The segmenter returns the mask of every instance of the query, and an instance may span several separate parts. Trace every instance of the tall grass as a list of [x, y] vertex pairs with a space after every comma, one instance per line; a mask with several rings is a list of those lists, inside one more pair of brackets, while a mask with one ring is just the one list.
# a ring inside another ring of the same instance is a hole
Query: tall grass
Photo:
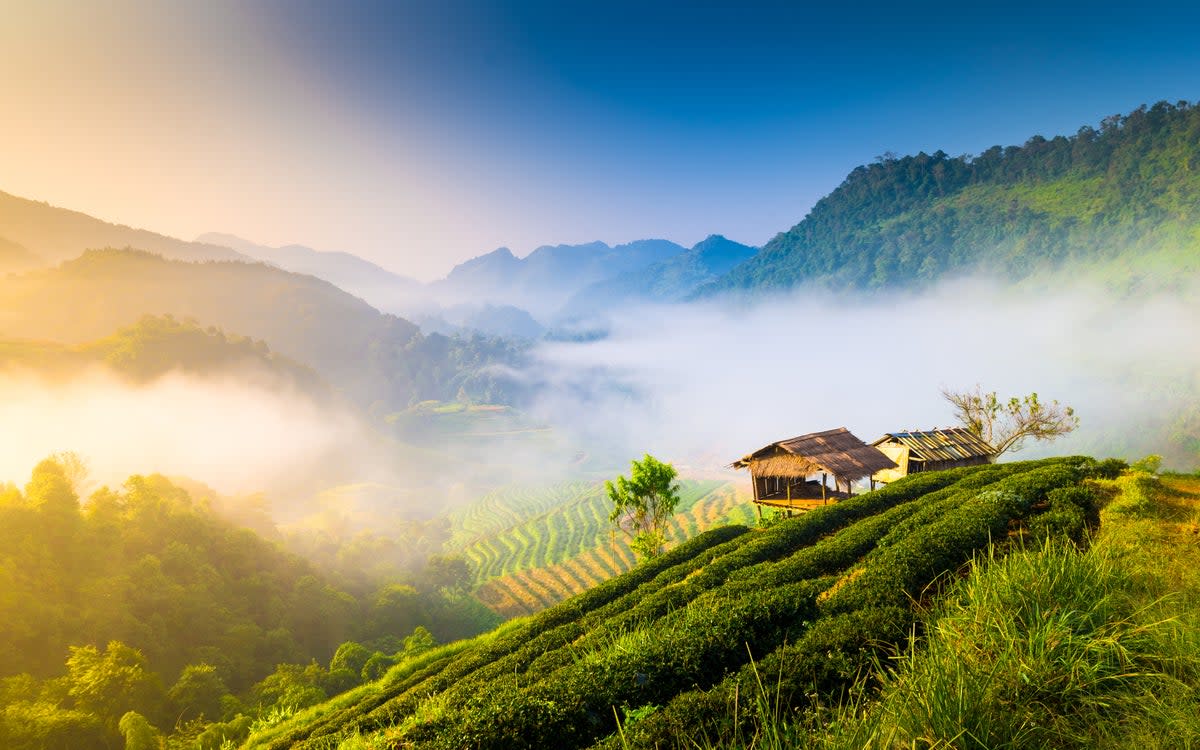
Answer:
[[848, 748], [1134, 748], [1140, 749], [1200, 747], [1200, 546], [1196, 540], [1200, 487], [1192, 493], [1171, 489], [1145, 474], [1134, 473], [1110, 485], [1118, 493], [1104, 512], [1102, 531], [1085, 552], [1066, 541], [1051, 541], [998, 558], [993, 550], [972, 562], [969, 570], [925, 617], [926, 629], [891, 663], [878, 665], [882, 685], [872, 697], [868, 682], [840, 705], [789, 717], [759, 697], [757, 731], [727, 747], [769, 750], [796, 747]]

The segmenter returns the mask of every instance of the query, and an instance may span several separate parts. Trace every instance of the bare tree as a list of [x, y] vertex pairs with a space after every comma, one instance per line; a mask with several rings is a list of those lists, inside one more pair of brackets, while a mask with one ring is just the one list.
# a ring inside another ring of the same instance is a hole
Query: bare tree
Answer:
[[1027, 438], [1043, 441], [1051, 440], [1071, 432], [1078, 427], [1079, 420], [1072, 408], [1053, 401], [1044, 404], [1035, 392], [1021, 398], [1013, 397], [1006, 401], [1000, 400], [995, 392], [985, 393], [977, 384], [972, 391], [956, 391], [943, 387], [942, 396], [953, 406], [957, 421], [996, 449], [997, 455], [1020, 450]]

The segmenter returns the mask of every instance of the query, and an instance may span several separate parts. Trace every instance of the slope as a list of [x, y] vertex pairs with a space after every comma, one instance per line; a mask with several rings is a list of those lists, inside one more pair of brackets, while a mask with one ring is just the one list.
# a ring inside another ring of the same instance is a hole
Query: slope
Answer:
[[1119, 289], [1175, 284], [1177, 275], [1200, 271], [1200, 105], [1163, 103], [1105, 119], [1098, 130], [1085, 125], [1073, 136], [1031, 137], [1023, 146], [993, 147], [976, 156], [949, 157], [943, 152], [885, 159], [857, 168], [832, 193], [820, 200], [800, 223], [770, 240], [760, 254], [698, 292], [702, 296], [733, 290], [784, 289], [807, 283], [862, 290], [921, 285], [949, 276], [981, 272], [1019, 280], [1053, 269], [1087, 270]]
[[264, 343], [212, 328], [204, 329], [192, 321], [179, 321], [172, 317], [146, 315], [133, 325], [121, 328], [112, 335], [78, 345], [67, 345], [54, 342], [0, 340], [0, 369], [14, 369], [32, 372], [50, 379], [72, 378], [91, 367], [108, 369], [134, 382], [146, 382], [172, 371], [206, 375], [221, 373], [265, 375], [277, 385], [291, 385], [314, 397], [327, 398], [333, 394], [328, 385], [311, 369], [272, 352]]
[[521, 350], [497, 339], [423, 336], [410, 321], [382, 313], [328, 282], [264, 265], [235, 262], [190, 263], [170, 260], [142, 251], [94, 250], [57, 267], [0, 279], [0, 333], [7, 337], [76, 344], [98, 338], [149, 315], [169, 314], [264, 341], [277, 353], [311, 367], [362, 407], [375, 403], [402, 409], [414, 400], [455, 397], [461, 387], [479, 400], [492, 401], [504, 396], [500, 380], [479, 371], [491, 361], [513, 362]]
[[378, 309], [396, 313], [419, 305], [425, 296], [424, 285], [415, 280], [395, 273], [350, 253], [334, 251], [320, 251], [300, 245], [270, 247], [257, 244], [233, 235], [218, 233], [205, 233], [195, 240], [200, 243], [229, 247], [244, 255], [291, 272], [316, 276], [366, 301]]
[[[635, 747], [690, 747], [697, 738], [725, 736], [743, 721], [747, 710], [734, 696], [751, 694], [758, 672], [780, 676], [767, 699], [798, 708], [815, 701], [837, 700], [868, 666], [873, 655], [905, 639], [917, 600], [929, 594], [929, 587], [989, 544], [1013, 534], [1081, 534], [1093, 500], [1088, 490], [1069, 491], [1102, 467], [1089, 459], [1071, 458], [979, 467], [918, 475], [755, 533], [734, 525], [711, 530], [626, 573], [526, 620], [512, 622], [492, 634], [397, 665], [384, 679], [250, 737], [246, 748], [333, 747], [354, 736], [379, 747], [435, 748]], [[627, 722], [619, 735], [617, 722], [623, 709]]]
[[109, 223], [84, 214], [0, 192], [0, 235], [10, 243], [21, 246], [27, 255], [35, 257], [43, 263], [51, 264], [76, 257], [87, 249], [105, 247], [134, 247], [179, 260], [234, 260], [246, 257], [229, 248], [201, 242], [188, 242], [144, 230]]
[[[449, 516], [452, 534], [446, 548], [464, 555], [473, 567], [475, 596], [499, 614], [508, 617], [531, 614], [631, 569], [636, 559], [625, 538], [613, 535], [608, 515], [612, 507], [600, 482], [572, 482], [545, 487], [513, 487], [493, 492]], [[730, 483], [717, 480], [686, 480], [681, 483], [681, 498], [668, 532], [670, 543], [678, 543], [731, 519], [748, 524], [753, 516], [748, 499]]]

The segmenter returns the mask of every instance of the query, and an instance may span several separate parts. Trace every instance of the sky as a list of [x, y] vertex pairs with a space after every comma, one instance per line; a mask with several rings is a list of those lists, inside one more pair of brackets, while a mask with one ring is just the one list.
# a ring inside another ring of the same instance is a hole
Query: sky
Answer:
[[756, 246], [794, 225], [853, 168], [883, 154], [941, 150], [957, 155], [1074, 131], [1146, 103], [1200, 98], [1200, 9], [1189, 3], [1145, 2], [1112, 10], [1096, 3], [711, 3], [595, 2], [218, 0], [164, 3], [153, 0], [0, 0], [0, 112], [0, 190], [186, 239], [208, 232], [228, 232], [268, 245], [298, 244], [358, 254], [397, 272], [425, 280], [444, 276], [454, 264], [504, 245], [523, 256], [539, 245], [660, 237], [690, 246], [713, 232]]

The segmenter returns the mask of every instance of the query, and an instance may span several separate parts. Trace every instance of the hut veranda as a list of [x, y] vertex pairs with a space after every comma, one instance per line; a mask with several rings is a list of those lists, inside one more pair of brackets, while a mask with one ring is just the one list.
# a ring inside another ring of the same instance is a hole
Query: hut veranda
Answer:
[[868, 445], [842, 427], [774, 442], [732, 463], [731, 467], [748, 469], [751, 475], [754, 500], [761, 514], [764, 506], [789, 512], [807, 510], [847, 498], [852, 494], [854, 483], [869, 478], [871, 487], [896, 480], [909, 474], [990, 463], [996, 460], [995, 449], [964, 427], [889, 433]]
[[863, 442], [845, 428], [841, 428], [808, 434], [772, 443], [732, 463], [732, 468], [747, 468], [751, 475], [754, 501], [759, 507], [760, 516], [763, 506], [789, 511], [808, 509], [849, 497], [854, 483], [880, 471], [897, 468], [897, 464], [878, 449]]

